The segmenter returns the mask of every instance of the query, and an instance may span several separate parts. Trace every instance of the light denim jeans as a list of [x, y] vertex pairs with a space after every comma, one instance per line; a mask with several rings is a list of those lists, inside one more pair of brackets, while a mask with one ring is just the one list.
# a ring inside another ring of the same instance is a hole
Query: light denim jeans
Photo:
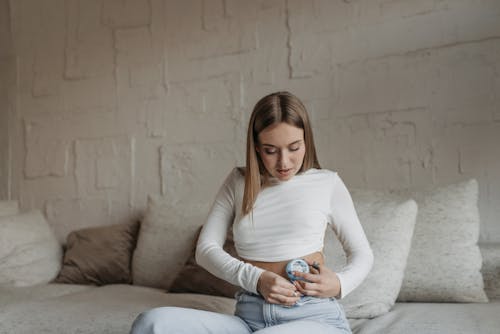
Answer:
[[235, 296], [237, 300], [235, 315], [230, 315], [193, 309], [173, 307], [163, 307], [155, 308], [140, 314], [133, 323], [130, 334], [177, 334], [186, 333], [190, 334], [207, 333], [214, 334], [263, 333], [270, 334], [277, 333], [298, 334], [313, 333], [317, 334], [326, 333], [332, 334], [337, 333], [350, 334], [351, 330], [342, 307], [335, 298], [320, 298], [305, 296], [300, 299], [295, 306], [289, 307], [267, 303], [261, 296], [241, 290]]

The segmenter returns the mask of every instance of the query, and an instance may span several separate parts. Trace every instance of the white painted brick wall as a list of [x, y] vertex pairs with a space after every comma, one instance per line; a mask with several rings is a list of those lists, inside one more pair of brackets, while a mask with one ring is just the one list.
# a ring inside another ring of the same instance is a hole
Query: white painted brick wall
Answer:
[[[500, 242], [500, 25], [500, 2], [496, 0], [365, 0], [361, 1], [243, 0], [90, 0], [9, 1], [17, 63], [17, 86], [1, 80], [0, 108], [8, 105], [5, 90], [14, 89], [17, 103], [9, 116], [15, 120], [10, 139], [15, 152], [12, 162], [12, 197], [21, 198], [23, 208], [42, 208], [62, 241], [69, 231], [85, 226], [111, 224], [141, 217], [149, 194], [165, 195], [182, 209], [205, 213], [224, 177], [235, 164], [244, 164], [246, 127], [251, 109], [259, 97], [276, 90], [290, 90], [302, 98], [310, 111], [322, 166], [338, 171], [349, 186], [381, 189], [444, 184], [474, 177], [480, 184], [481, 242]], [[5, 176], [1, 172], [0, 166], [0, 196], [5, 197]], [[0, 159], [8, 143], [0, 134]], [[0, 131], [5, 131], [5, 115], [0, 115]], [[9, 42], [2, 35], [0, 49]]]

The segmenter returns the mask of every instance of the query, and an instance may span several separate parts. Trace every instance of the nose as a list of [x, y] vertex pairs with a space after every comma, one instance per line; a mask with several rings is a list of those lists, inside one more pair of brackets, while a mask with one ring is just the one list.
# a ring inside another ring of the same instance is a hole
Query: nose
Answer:
[[287, 168], [289, 167], [290, 157], [289, 153], [285, 150], [281, 150], [278, 159], [278, 168], [283, 168], [281, 169]]

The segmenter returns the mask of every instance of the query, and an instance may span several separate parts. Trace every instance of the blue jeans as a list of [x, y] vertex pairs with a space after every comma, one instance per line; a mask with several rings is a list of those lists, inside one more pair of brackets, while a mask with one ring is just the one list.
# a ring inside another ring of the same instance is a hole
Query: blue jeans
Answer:
[[300, 299], [295, 306], [290, 307], [268, 303], [260, 296], [245, 291], [241, 291], [236, 294], [237, 303], [234, 315], [230, 315], [193, 309], [173, 307], [163, 307], [155, 308], [140, 314], [133, 323], [130, 334], [176, 334], [187, 333], [191, 334], [204, 333], [229, 333], [233, 334], [242, 333], [260, 333], [264, 334], [283, 333], [292, 334], [319, 333], [335, 333], [350, 334], [351, 330], [342, 307], [335, 298], [320, 298], [305, 296]]

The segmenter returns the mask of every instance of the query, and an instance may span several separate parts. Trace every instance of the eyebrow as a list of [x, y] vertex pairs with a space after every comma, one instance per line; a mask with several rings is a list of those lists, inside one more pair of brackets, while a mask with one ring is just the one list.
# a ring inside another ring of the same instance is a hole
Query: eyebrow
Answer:
[[[296, 144], [303, 141], [302, 139], [295, 141], [287, 145], [288, 146]], [[271, 144], [269, 144], [263, 143], [262, 146], [264, 146], [277, 147]]]

